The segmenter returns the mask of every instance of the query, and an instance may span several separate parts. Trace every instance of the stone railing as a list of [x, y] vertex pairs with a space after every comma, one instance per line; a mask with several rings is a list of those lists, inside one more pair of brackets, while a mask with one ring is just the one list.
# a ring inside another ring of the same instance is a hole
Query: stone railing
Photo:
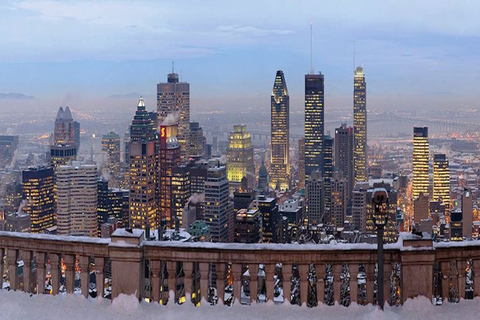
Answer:
[[[288, 302], [313, 306], [319, 303], [332, 304], [336, 302], [346, 305], [353, 301], [362, 304], [375, 303], [376, 245], [367, 244], [311, 245], [269, 244], [224, 244], [145, 241], [142, 230], [117, 230], [110, 239], [96, 239], [80, 237], [68, 237], [0, 232], [0, 247], [2, 251], [1, 275], [8, 274], [4, 279], [12, 290], [23, 290], [27, 292], [57, 294], [62, 292], [73, 293], [76, 287], [80, 287], [83, 295], [88, 296], [93, 288], [104, 297], [106, 291], [103, 284], [111, 286], [111, 297], [116, 298], [120, 294], [133, 294], [140, 298], [165, 304], [171, 300], [182, 303], [189, 300], [196, 304], [203, 298], [211, 303], [230, 303], [237, 300], [244, 304], [260, 301], [271, 300], [277, 303]], [[431, 240], [416, 238], [412, 236], [401, 239], [398, 243], [384, 246], [384, 288], [386, 303], [402, 304], [408, 298], [423, 295], [434, 300], [452, 301], [480, 295], [480, 242], [450, 243], [432, 244]], [[19, 261], [23, 261], [23, 268], [19, 268]], [[51, 290], [44, 291], [51, 282]]]

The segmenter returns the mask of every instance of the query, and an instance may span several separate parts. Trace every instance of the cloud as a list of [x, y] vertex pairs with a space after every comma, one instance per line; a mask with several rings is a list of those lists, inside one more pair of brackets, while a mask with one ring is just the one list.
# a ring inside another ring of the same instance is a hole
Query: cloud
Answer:
[[133, 93], [115, 94], [108, 96], [108, 99], [132, 99], [137, 98], [141, 96], [143, 96], [142, 95], [136, 92], [131, 92]]
[[290, 35], [296, 33], [292, 30], [270, 29], [264, 29], [251, 26], [246, 26], [234, 25], [232, 26], [220, 26], [216, 28], [216, 32], [227, 33], [237, 35], [245, 35], [257, 37], [279, 36]]
[[26, 95], [21, 93], [0, 93], [0, 100], [31, 100], [35, 99], [35, 97]]

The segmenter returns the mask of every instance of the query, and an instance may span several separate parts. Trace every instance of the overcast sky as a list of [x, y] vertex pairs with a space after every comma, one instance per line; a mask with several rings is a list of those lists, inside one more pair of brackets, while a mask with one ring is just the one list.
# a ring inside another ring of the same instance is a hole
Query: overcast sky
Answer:
[[[353, 42], [356, 42], [356, 63], [364, 66], [367, 79], [369, 107], [398, 108], [479, 106], [480, 62], [480, 1], [385, 1], [317, 1], [244, 1], [45, 1], [39, 0], [15, 1], [3, 0], [0, 5], [0, 93], [20, 93], [35, 97], [38, 104], [47, 101], [55, 108], [65, 103], [74, 104], [76, 108], [98, 108], [97, 104], [136, 103], [134, 95], [143, 94], [151, 109], [155, 103], [156, 83], [165, 81], [173, 60], [182, 80], [191, 82], [192, 110], [198, 110], [212, 107], [241, 108], [247, 106], [268, 107], [276, 69], [284, 69], [293, 109], [303, 109], [303, 77], [309, 70], [310, 23], [313, 23], [313, 62], [315, 70], [325, 74], [327, 108], [351, 108], [353, 80]], [[136, 94], [115, 100], [108, 97], [129, 93]]]

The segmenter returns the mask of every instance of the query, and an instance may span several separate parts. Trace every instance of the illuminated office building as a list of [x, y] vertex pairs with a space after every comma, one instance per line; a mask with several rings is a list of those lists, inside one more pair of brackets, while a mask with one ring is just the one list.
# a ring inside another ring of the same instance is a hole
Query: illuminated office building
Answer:
[[305, 189], [305, 181], [306, 183], [305, 176], [305, 140], [306, 139], [303, 138], [299, 139], [298, 154], [298, 177], [299, 181], [298, 186], [299, 189]]
[[334, 175], [331, 181], [331, 200], [329, 216], [328, 215], [327, 223], [332, 224], [338, 228], [344, 226], [344, 222], [347, 217], [347, 180], [337, 170]]
[[[184, 209], [187, 204], [191, 194], [190, 186], [190, 171], [188, 166], [184, 165], [180, 165], [173, 168], [172, 173], [171, 187], [172, 201], [172, 214], [174, 218], [176, 218], [179, 223], [179, 226], [183, 226], [184, 221], [183, 216]], [[190, 226], [191, 222], [186, 226]]]
[[38, 168], [30, 168], [27, 170], [22, 171], [22, 197], [25, 201], [25, 206], [23, 206], [23, 212], [27, 213], [30, 217], [31, 223], [31, 233], [41, 233], [48, 228], [53, 227], [55, 223], [54, 218], [54, 173], [52, 168], [40, 167]]
[[308, 181], [311, 172], [319, 169], [323, 175], [324, 174], [322, 154], [323, 150], [324, 124], [324, 75], [320, 73], [318, 74], [309, 74], [305, 75], [305, 180]]
[[76, 160], [78, 148], [77, 144], [77, 136], [76, 129], [70, 109], [66, 106], [65, 111], [61, 106], [57, 112], [57, 116], [55, 120], [54, 133], [49, 155], [50, 159], [50, 163], [54, 170], [61, 165], [65, 165], [72, 161]]
[[271, 97], [271, 157], [269, 186], [275, 189], [285, 190], [289, 188], [290, 178], [289, 144], [289, 97], [284, 75], [283, 71], [278, 70], [276, 75]]
[[181, 151], [179, 143], [176, 137], [177, 133], [177, 125], [161, 125], [160, 130], [159, 164], [158, 162], [159, 171], [159, 175], [158, 179], [159, 185], [158, 189], [159, 191], [158, 197], [159, 201], [159, 221], [165, 221], [167, 228], [174, 228], [175, 218], [174, 204], [172, 202], [172, 183], [173, 169], [180, 164], [180, 153]]
[[350, 202], [353, 186], [354, 176], [353, 171], [353, 142], [354, 138], [353, 133], [353, 127], [347, 127], [346, 124], [342, 124], [342, 126], [335, 129], [335, 151], [334, 155], [335, 159], [335, 167], [341, 174], [345, 178], [347, 183], [346, 187], [347, 195], [347, 201]]
[[190, 140], [190, 90], [189, 83], [185, 82], [179, 82], [179, 75], [172, 70], [172, 73], [168, 74], [166, 83], [161, 83], [157, 84], [157, 101], [158, 123], [161, 125], [170, 113], [175, 116], [177, 120], [176, 123], [178, 126], [178, 132], [177, 137], [181, 152], [181, 160], [182, 162], [186, 160], [190, 154]]
[[142, 98], [140, 98], [134, 118], [130, 127], [129, 158], [129, 174], [130, 180], [129, 207], [129, 226], [135, 228], [141, 228], [145, 229], [148, 224], [151, 229], [157, 228], [157, 203], [156, 199], [157, 177], [157, 171], [156, 138], [157, 134], [149, 114], [146, 110], [145, 104]]
[[334, 168], [333, 163], [333, 157], [334, 139], [328, 135], [324, 135], [324, 143], [323, 141], [324, 150], [323, 159], [324, 163], [323, 167], [324, 175], [325, 201], [325, 205], [326, 215], [330, 215], [331, 193], [331, 182], [333, 175]]
[[354, 183], [368, 180], [367, 167], [367, 121], [366, 98], [366, 85], [364, 72], [362, 67], [357, 67], [354, 74], [354, 102], [353, 100], [354, 108], [353, 112], [354, 122], [353, 124], [354, 130]]
[[247, 130], [246, 125], [234, 125], [234, 132], [230, 132], [229, 145], [227, 151], [227, 176], [229, 183], [231, 193], [232, 192], [239, 187], [243, 178], [246, 176], [248, 187], [253, 188], [255, 185], [255, 169], [253, 159], [253, 148], [250, 134]]
[[413, 200], [417, 198], [421, 192], [426, 195], [430, 194], [429, 193], [429, 152], [428, 129], [427, 127], [414, 127], [413, 148], [413, 177], [412, 192]]
[[120, 167], [120, 136], [112, 131], [102, 137], [102, 150], [106, 156], [107, 160], [106, 166], [108, 170], [112, 174], [118, 174]]
[[96, 165], [81, 165], [80, 162], [74, 161], [69, 165], [57, 167], [56, 179], [57, 187], [57, 234], [62, 235], [87, 236], [93, 237], [97, 236], [97, 175], [97, 169]]
[[445, 212], [446, 216], [449, 216], [450, 208], [450, 177], [449, 162], [446, 158], [446, 154], [434, 154], [433, 171], [433, 201], [437, 201], [442, 202], [445, 206]]
[[307, 204], [307, 213], [308, 225], [315, 226], [321, 223], [324, 223], [325, 203], [325, 195], [324, 180], [321, 172], [319, 170], [311, 172], [308, 183], [306, 188]]

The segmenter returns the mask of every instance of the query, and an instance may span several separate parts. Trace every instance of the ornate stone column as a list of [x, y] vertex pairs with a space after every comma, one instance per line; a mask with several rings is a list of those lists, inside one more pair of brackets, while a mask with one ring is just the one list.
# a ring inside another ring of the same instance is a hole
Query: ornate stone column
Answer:
[[79, 266], [81, 269], [81, 287], [82, 293], [86, 299], [89, 295], [89, 273], [90, 257], [88, 256], [80, 255], [79, 258]]
[[103, 257], [96, 257], [95, 260], [95, 276], [97, 291], [97, 297], [99, 297], [103, 298], [104, 296], [104, 283], [105, 285], [104, 270], [105, 258]]
[[467, 260], [463, 259], [461, 260], [457, 260], [456, 263], [458, 274], [458, 282], [459, 298], [465, 298], [466, 280], [466, 270], [466, 261]]
[[37, 294], [44, 294], [45, 290], [45, 286], [46, 276], [45, 272], [46, 262], [46, 253], [44, 252], [36, 252], [35, 255], [36, 262], [37, 290]]
[[75, 271], [75, 261], [76, 259], [75, 255], [71, 254], [66, 254], [64, 257], [64, 262], [66, 266], [66, 270], [65, 274], [66, 280], [66, 289], [69, 294], [74, 292]]
[[209, 263], [204, 262], [200, 262], [199, 264], [200, 280], [200, 287], [201, 295], [205, 302], [209, 301], [208, 300], [208, 296], [209, 286], [208, 282], [209, 274]]
[[58, 294], [59, 290], [60, 276], [60, 258], [59, 254], [55, 253], [50, 253], [49, 255], [50, 259], [51, 273], [52, 293], [54, 295]]
[[216, 263], [216, 268], [217, 282], [216, 280], [217, 288], [217, 292], [218, 304], [223, 304], [224, 300], [225, 286], [225, 262], [218, 262], [220, 263]]
[[274, 297], [274, 278], [273, 280], [275, 269], [275, 264], [265, 264], [265, 272], [266, 290], [267, 300], [271, 300], [273, 303]]
[[250, 291], [250, 298], [252, 303], [256, 303], [257, 302], [258, 284], [258, 265], [257, 263], [253, 263], [248, 265], [249, 269], [250, 279], [249, 285]]
[[324, 303], [325, 293], [325, 265], [324, 263], [320, 263], [315, 265], [317, 278], [317, 296], [318, 304]]
[[184, 280], [185, 295], [186, 299], [186, 303], [191, 303], [192, 288], [192, 284], [193, 278], [192, 279], [193, 267], [193, 262], [183, 262], [183, 270], [185, 275]]
[[232, 267], [234, 290], [234, 297], [238, 304], [241, 304], [241, 296], [242, 276], [242, 264], [238, 263], [234, 263], [233, 265], [232, 263]]
[[300, 286], [300, 295], [301, 303], [302, 305], [307, 303], [308, 299], [308, 289], [309, 283], [308, 279], [309, 265], [307, 264], [300, 264], [299, 266]]
[[151, 278], [152, 288], [152, 293], [153, 301], [155, 302], [159, 302], [160, 298], [160, 278], [161, 262], [158, 260], [150, 260], [150, 266], [152, 274], [152, 280]]
[[342, 268], [342, 264], [333, 264], [332, 267], [332, 273], [334, 278], [333, 282], [334, 294], [334, 301], [340, 303], [341, 297], [341, 278]]
[[26, 292], [31, 293], [32, 291], [32, 276], [31, 269], [33, 252], [29, 250], [22, 250], [21, 255], [24, 262], [23, 271], [23, 279], [24, 285], [23, 290]]
[[358, 280], [357, 276], [358, 276], [359, 267], [358, 263], [352, 263], [352, 262], [348, 265], [350, 277], [350, 284], [349, 282], [350, 288], [350, 301], [353, 302], [357, 302], [358, 298]]
[[448, 301], [450, 282], [449, 276], [450, 272], [450, 262], [448, 261], [442, 261], [440, 264], [442, 276], [442, 300], [444, 304]]
[[[391, 278], [391, 270], [392, 266], [391, 262], [385, 262], [384, 265], [384, 295], [385, 303], [386, 301], [389, 305], [391, 302], [390, 297], [391, 281], [390, 276]], [[433, 284], [433, 279], [432, 282]]]
[[367, 294], [367, 303], [372, 303], [373, 305], [374, 299], [374, 286], [375, 268], [375, 264], [371, 263], [367, 263], [369, 264], [365, 264], [365, 269], [367, 280], [367, 284], [366, 288]]
[[[176, 281], [177, 269], [177, 265], [176, 261], [168, 261], [166, 262], [167, 266], [168, 280], [167, 278], [168, 286], [168, 292], [169, 290], [168, 299], [169, 299], [168, 303], [171, 304], [175, 304], [177, 299]], [[174, 301], [170, 301], [170, 291], [173, 291], [174, 295]]]

